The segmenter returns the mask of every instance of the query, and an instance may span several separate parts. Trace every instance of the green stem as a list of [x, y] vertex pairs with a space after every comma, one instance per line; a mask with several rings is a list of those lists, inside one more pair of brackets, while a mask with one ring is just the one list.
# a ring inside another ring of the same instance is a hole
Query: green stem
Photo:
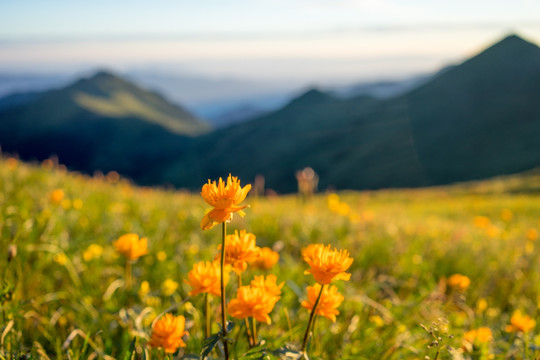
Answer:
[[304, 337], [302, 345], [301, 352], [306, 353], [306, 350], [309, 337], [311, 329], [315, 315], [317, 307], [320, 301], [325, 285], [323, 284], [320, 291], [315, 303], [310, 314], [310, 316]]
[[126, 259], [125, 272], [125, 287], [126, 291], [132, 290], [131, 289], [132, 277], [131, 262], [129, 259]]
[[205, 330], [205, 336], [206, 338], [210, 337], [211, 333], [210, 328], [210, 309], [209, 294], [207, 293], [205, 293], [205, 321], [206, 325]]
[[221, 255], [220, 278], [221, 301], [222, 329], [222, 340], [224, 349], [225, 359], [226, 360], [230, 359], [229, 358], [227, 336], [226, 310], [225, 287], [224, 281], [225, 261], [225, 254], [226, 246], [225, 242], [226, 234], [226, 222], [223, 222], [222, 231], [222, 240]]
[[510, 339], [508, 348], [506, 352], [506, 357], [510, 353], [512, 349], [512, 345], [514, 344], [516, 336], [516, 333], [517, 332], [513, 331]]
[[[252, 338], [249, 321], [248, 318], [246, 318], [244, 319], [246, 330], [246, 334], [248, 341], [248, 343], [250, 347], [254, 346], [255, 343], [253, 339], [252, 341]], [[241, 274], [238, 274], [237, 278], [238, 280], [238, 288], [239, 290], [242, 286], [242, 279]]]
[[437, 351], [435, 355], [434, 360], [437, 360], [440, 354], [440, 348], [438, 344], [437, 349]]
[[257, 345], [258, 341], [257, 331], [256, 324], [256, 319], [252, 317], [251, 319], [252, 321], [253, 339], [253, 346]]

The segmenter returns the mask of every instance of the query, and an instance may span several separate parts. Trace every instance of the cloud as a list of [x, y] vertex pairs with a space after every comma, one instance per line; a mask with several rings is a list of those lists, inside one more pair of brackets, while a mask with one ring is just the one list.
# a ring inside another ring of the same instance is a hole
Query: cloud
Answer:
[[[356, 10], [371, 13], [378, 13], [382, 15], [387, 14], [400, 14], [403, 16], [414, 14], [419, 14], [423, 13], [423, 8], [417, 4], [412, 4], [412, 0], [406, 3], [400, 3], [396, 1], [388, 0], [313, 0], [305, 3], [306, 5], [310, 4], [315, 7], [323, 8], [326, 10], [330, 9], [339, 10]], [[379, 20], [383, 20], [385, 18], [379, 18]]]

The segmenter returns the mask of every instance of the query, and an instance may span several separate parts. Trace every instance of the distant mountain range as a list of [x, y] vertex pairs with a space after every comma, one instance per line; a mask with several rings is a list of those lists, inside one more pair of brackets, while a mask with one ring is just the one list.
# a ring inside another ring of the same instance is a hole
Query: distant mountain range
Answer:
[[320, 188], [375, 189], [389, 187], [415, 187], [476, 179], [526, 170], [540, 165], [540, 48], [512, 34], [469, 60], [412, 83], [386, 88], [396, 92], [376, 97], [357, 92], [354, 98], [343, 98], [315, 89], [307, 91], [278, 110], [244, 122], [211, 131], [208, 125], [158, 95], [143, 90], [111, 74], [101, 73], [60, 90], [11, 98], [11, 105], [0, 99], [0, 143], [5, 150], [19, 152], [22, 157], [40, 159], [54, 153], [58, 154], [60, 161], [75, 169], [85, 171], [114, 169], [142, 184], [172, 184], [178, 187], [197, 188], [208, 179], [233, 173], [250, 183], [256, 174], [264, 174], [267, 186], [284, 193], [296, 190], [295, 170], [311, 165], [320, 175]]
[[[187, 109], [195, 115], [205, 120], [215, 127], [222, 127], [236, 122], [240, 122], [277, 109], [282, 106], [297, 94], [297, 85], [280, 82], [259, 82], [228, 78], [212, 78], [199, 75], [189, 75], [161, 70], [150, 70], [144, 69], [131, 69], [115, 75], [144, 88], [163, 95], [172, 102], [178, 104]], [[0, 98], [13, 95], [17, 98], [21, 95], [61, 88], [82, 77], [88, 77], [94, 73], [88, 71], [80, 73], [35, 74], [31, 73], [0, 73]]]
[[23, 93], [44, 91], [65, 86], [74, 80], [72, 77], [66, 74], [45, 74], [23, 73], [10, 73], [0, 72], [0, 98], [15, 93]]
[[[282, 107], [293, 98], [305, 91], [305, 85], [299, 89], [298, 84], [279, 81], [273, 82], [260, 82], [229, 78], [213, 78], [172, 72], [156, 69], [143, 69], [128, 70], [116, 75], [145, 89], [161, 94], [175, 104], [179, 104], [214, 127], [224, 127], [270, 113]], [[88, 77], [96, 72], [86, 71], [81, 73], [33, 74], [29, 73], [0, 73], [0, 106], [11, 105], [35, 93], [65, 87], [78, 78]], [[357, 82], [350, 84], [338, 85], [324, 84], [321, 88], [339, 97], [346, 98], [362, 95], [368, 95], [380, 98], [388, 98], [405, 92], [426, 80], [430, 76], [415, 76], [410, 78], [370, 82]]]
[[146, 88], [152, 89], [166, 95], [170, 100], [184, 105], [197, 116], [203, 118], [215, 127], [220, 127], [249, 119], [266, 112], [272, 111], [282, 106], [292, 97], [292, 93], [296, 90], [295, 85], [283, 83], [260, 82], [226, 78], [208, 78], [200, 76], [191, 76], [153, 71], [136, 70], [127, 72], [125, 77]]

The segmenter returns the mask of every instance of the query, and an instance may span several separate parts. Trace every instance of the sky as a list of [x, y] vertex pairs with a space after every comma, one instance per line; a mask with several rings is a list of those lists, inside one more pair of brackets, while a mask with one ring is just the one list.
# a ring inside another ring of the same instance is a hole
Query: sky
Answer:
[[95, 0], [91, 1], [67, 0], [3, 0], [0, 4], [0, 72], [20, 73], [24, 72], [43, 73], [75, 72], [100, 67], [123, 71], [140, 70], [264, 81], [319, 82], [350, 82], [366, 79], [400, 78], [432, 72], [446, 65], [456, 63], [476, 53], [510, 33], [516, 33], [535, 43], [540, 43], [540, 0], [458, 0], [448, 1], [426, 0], [135, 0]]

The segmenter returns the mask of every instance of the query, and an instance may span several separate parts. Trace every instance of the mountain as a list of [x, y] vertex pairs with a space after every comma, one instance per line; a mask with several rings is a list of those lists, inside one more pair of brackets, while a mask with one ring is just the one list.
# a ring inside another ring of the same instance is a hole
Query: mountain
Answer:
[[22, 93], [13, 93], [1, 98], [0, 99], [0, 111], [7, 109], [24, 105], [33, 101], [40, 97], [43, 94], [40, 92], [24, 92]]
[[356, 83], [351, 85], [344, 86], [330, 87], [327, 91], [340, 97], [347, 98], [362, 96], [371, 96], [382, 99], [386, 99], [399, 96], [411, 90], [428, 81], [434, 75], [421, 75], [399, 80], [392, 80]]
[[[398, 158], [414, 157], [410, 155], [412, 147], [407, 139], [395, 141], [394, 136], [406, 133], [402, 121], [393, 117], [397, 110], [389, 108], [389, 113], [372, 123], [374, 116], [379, 115], [382, 105], [381, 101], [370, 97], [362, 97], [349, 101], [335, 98], [329, 94], [316, 89], [311, 89], [291, 102], [279, 111], [259, 118], [224, 129], [219, 129], [197, 139], [193, 154], [204, 154], [204, 156], [184, 157], [168, 169], [166, 177], [174, 183], [195, 187], [207, 178], [214, 178], [230, 172], [250, 181], [257, 174], [264, 174], [268, 187], [285, 192], [290, 192], [296, 189], [295, 171], [306, 166], [311, 166], [320, 174], [321, 187], [334, 186], [340, 188], [356, 188], [369, 185], [376, 187], [382, 176], [373, 177], [354, 164], [356, 157], [365, 155], [372, 163], [372, 167], [383, 166], [382, 172], [392, 171], [386, 159], [394, 161], [395, 149], [398, 153], [395, 163], [398, 167], [407, 166], [405, 162], [398, 162]], [[370, 147], [389, 142], [388, 149], [371, 157]], [[405, 186], [415, 184], [402, 177], [396, 178], [395, 186]], [[188, 174], [184, 171], [187, 167], [193, 171]], [[364, 147], [359, 152], [358, 147]], [[365, 182], [361, 181], [363, 175]]]
[[414, 136], [417, 153], [431, 182], [436, 184], [469, 179], [477, 179], [500, 174], [517, 172], [540, 165], [540, 51], [539, 47], [512, 34], [478, 55], [447, 71], [409, 94], [406, 99]]
[[147, 92], [113, 75], [101, 73], [60, 90], [42, 93], [36, 99], [16, 98], [19, 103], [0, 110], [0, 143], [5, 150], [17, 151], [25, 158], [41, 158], [55, 152], [71, 168], [87, 171], [113, 169], [143, 184], [172, 184], [178, 187], [199, 188], [207, 179], [236, 174], [245, 182], [252, 182], [257, 174], [265, 175], [267, 187], [283, 192], [296, 191], [295, 171], [310, 165], [320, 176], [319, 188], [366, 189], [436, 185], [518, 172], [540, 166], [540, 62], [540, 47], [512, 34], [459, 65], [445, 68], [407, 91], [388, 97], [362, 95], [347, 99], [337, 97], [328, 92], [313, 88], [294, 98], [280, 109], [241, 123], [208, 131], [208, 126], [156, 94]]
[[40, 159], [56, 154], [61, 162], [75, 169], [90, 172], [99, 169], [106, 171], [117, 170], [140, 181], [153, 177], [147, 174], [148, 168], [152, 168], [176, 156], [190, 140], [194, 136], [209, 131], [209, 125], [199, 120], [184, 109], [170, 103], [160, 95], [144, 90], [117, 76], [106, 72], [99, 72], [90, 78], [83, 78], [64, 88], [27, 96], [25, 99], [18, 99], [21, 105], [13, 105], [13, 97], [10, 105], [0, 111], [0, 142], [3, 150], [17, 152], [24, 158], [35, 158]]
[[249, 120], [280, 109], [295, 96], [289, 92], [282, 93], [245, 96], [241, 99], [225, 99], [190, 105], [190, 109], [198, 116], [206, 120], [214, 127], [219, 128]]
[[[206, 179], [226, 175], [229, 171], [251, 182], [256, 174], [264, 174], [268, 187], [287, 192], [296, 190], [294, 171], [310, 165], [320, 176], [320, 187], [371, 189], [387, 187], [410, 187], [442, 184], [512, 173], [540, 166], [540, 88], [540, 48], [514, 35], [506, 38], [474, 57], [459, 65], [447, 68], [420, 86], [396, 97], [384, 99], [363, 96], [348, 100], [339, 99], [315, 89], [311, 90], [287, 104], [284, 108], [251, 121], [215, 131], [197, 139], [193, 154], [205, 154], [200, 156], [184, 157], [168, 168], [166, 177], [176, 184], [195, 187]], [[193, 169], [187, 178], [185, 168]]]

